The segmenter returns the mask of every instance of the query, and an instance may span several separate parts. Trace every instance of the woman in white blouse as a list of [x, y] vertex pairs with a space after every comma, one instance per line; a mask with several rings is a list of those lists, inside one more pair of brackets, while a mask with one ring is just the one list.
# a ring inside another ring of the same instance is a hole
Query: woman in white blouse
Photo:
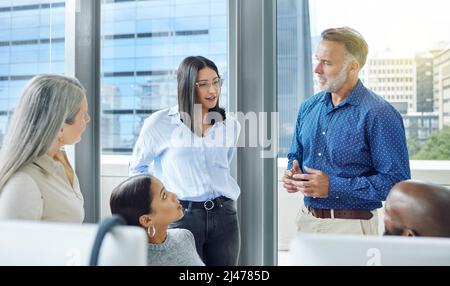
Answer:
[[149, 166], [154, 162], [154, 173], [166, 187], [176, 193], [185, 211], [183, 219], [171, 225], [170, 228], [186, 228], [194, 234], [197, 251], [207, 266], [230, 266], [237, 265], [240, 246], [240, 235], [235, 202], [240, 194], [240, 188], [230, 173], [230, 165], [234, 155], [240, 130], [239, 122], [225, 114], [225, 110], [218, 105], [222, 83], [217, 67], [212, 61], [200, 56], [192, 56], [183, 60], [177, 72], [178, 88], [178, 105], [154, 113], [146, 119], [134, 149], [130, 164], [130, 175], [144, 174], [149, 173]]
[[60, 75], [39, 75], [29, 81], [20, 99], [8, 128], [0, 154], [0, 219], [15, 219], [81, 223], [84, 219], [84, 203], [77, 177], [72, 168], [62, 146], [75, 144], [80, 141], [81, 136], [90, 120], [85, 90], [78, 80]]

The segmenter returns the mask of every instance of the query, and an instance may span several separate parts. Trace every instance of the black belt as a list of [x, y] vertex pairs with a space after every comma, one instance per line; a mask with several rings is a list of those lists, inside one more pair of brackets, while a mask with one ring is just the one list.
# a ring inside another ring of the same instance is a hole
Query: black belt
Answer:
[[188, 201], [184, 201], [180, 200], [181, 205], [186, 209], [191, 208], [202, 208], [208, 211], [220, 206], [222, 206], [222, 203], [227, 201], [231, 199], [224, 196], [221, 196], [210, 200], [200, 202]]

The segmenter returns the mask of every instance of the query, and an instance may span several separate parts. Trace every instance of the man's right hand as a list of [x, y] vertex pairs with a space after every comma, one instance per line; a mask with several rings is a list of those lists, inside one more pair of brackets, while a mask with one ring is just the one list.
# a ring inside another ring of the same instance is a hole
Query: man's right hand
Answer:
[[295, 180], [293, 177], [294, 174], [302, 174], [299, 164], [300, 163], [296, 160], [294, 160], [293, 165], [293, 166], [290, 170], [286, 170], [284, 173], [283, 180], [282, 178], [283, 183], [283, 187], [287, 190], [288, 193], [295, 193], [299, 191], [296, 186], [291, 182]]

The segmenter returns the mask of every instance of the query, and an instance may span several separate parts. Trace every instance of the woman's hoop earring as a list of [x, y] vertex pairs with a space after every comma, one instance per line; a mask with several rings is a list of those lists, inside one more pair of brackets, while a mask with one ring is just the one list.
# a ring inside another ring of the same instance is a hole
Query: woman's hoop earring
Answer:
[[149, 236], [149, 237], [153, 238], [156, 234], [156, 229], [154, 225], [153, 225], [149, 227], [148, 226], [147, 232]]

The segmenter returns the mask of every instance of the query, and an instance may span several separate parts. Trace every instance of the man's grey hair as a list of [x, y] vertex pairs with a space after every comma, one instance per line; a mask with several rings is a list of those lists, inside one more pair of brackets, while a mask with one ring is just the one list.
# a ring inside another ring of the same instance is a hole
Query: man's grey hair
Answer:
[[346, 59], [348, 59], [348, 54], [355, 58], [358, 62], [360, 66], [360, 69], [362, 69], [366, 62], [367, 57], [369, 49], [368, 48], [368, 44], [360, 33], [353, 29], [348, 27], [343, 27], [339, 28], [332, 28], [324, 30], [321, 34], [322, 40], [328, 40], [344, 44], [346, 52]]
[[51, 147], [64, 123], [69, 124], [73, 124], [74, 120], [80, 109], [82, 101], [85, 97], [85, 90], [77, 79], [59, 75], [37, 75], [28, 82], [16, 107], [7, 131], [3, 145], [0, 151], [0, 192], [12, 175], [25, 165], [29, 164], [39, 157], [49, 152]]

